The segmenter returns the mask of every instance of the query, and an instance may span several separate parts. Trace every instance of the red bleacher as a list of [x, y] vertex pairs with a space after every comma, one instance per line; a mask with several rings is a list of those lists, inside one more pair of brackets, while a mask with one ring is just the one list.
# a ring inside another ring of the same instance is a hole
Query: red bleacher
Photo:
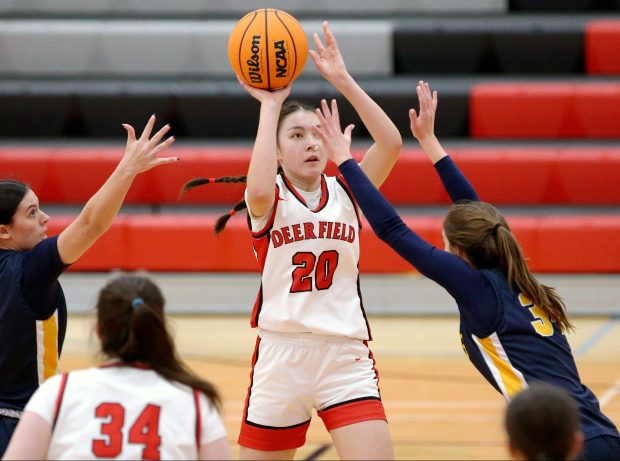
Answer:
[[620, 75], [620, 20], [596, 20], [587, 24], [585, 30], [584, 55], [586, 72], [589, 74], [608, 75]]
[[558, 82], [526, 83], [515, 82], [513, 83], [486, 83], [474, 85], [470, 93], [470, 128], [472, 136], [478, 138], [511, 138], [515, 139], [538, 138], [620, 139], [620, 83], [562, 83]]
[[[500, 148], [471, 148], [449, 149], [451, 154], [484, 200], [500, 205], [505, 204], [620, 205], [620, 148], [550, 148], [504, 147]], [[121, 155], [121, 149], [84, 149], [76, 148], [50, 149], [0, 148], [0, 177], [10, 177], [26, 181], [37, 194], [41, 203], [62, 203], [83, 204], [103, 183], [112, 171]], [[233, 204], [243, 195], [244, 184], [219, 184], [202, 187], [179, 199], [179, 190], [187, 180], [200, 176], [210, 177], [245, 174], [251, 153], [249, 148], [177, 148], [170, 153], [181, 157], [180, 162], [160, 167], [138, 177], [127, 196], [126, 203], [141, 204]], [[381, 190], [391, 202], [398, 205], [447, 204], [449, 200], [431, 164], [423, 153], [416, 149], [404, 149], [399, 160]], [[332, 164], [327, 171], [333, 175], [335, 169]]]
[[[248, 229], [242, 216], [232, 218], [224, 232], [217, 236], [212, 232], [217, 215], [176, 215], [125, 215], [118, 218], [110, 231], [97, 242], [71, 269], [78, 271], [106, 271], [111, 269], [165, 271], [258, 271], [258, 265], [254, 258]], [[533, 271], [551, 273], [620, 272], [620, 216], [589, 215], [536, 217], [528, 216], [506, 216], [519, 240]], [[361, 251], [360, 270], [367, 272], [386, 273], [411, 271], [412, 267], [374, 235], [366, 222], [361, 237]], [[436, 246], [442, 247], [441, 234], [442, 217], [420, 216], [406, 216], [405, 223]], [[74, 217], [52, 217], [48, 231], [51, 236], [60, 232]]]
[[[572, 205], [620, 205], [620, 149], [604, 148], [511, 148], [453, 149], [451, 153], [484, 200], [501, 205], [561, 204]], [[219, 238], [212, 232], [217, 215], [199, 212], [183, 214], [123, 214], [117, 218], [112, 228], [72, 269], [78, 271], [104, 271], [114, 268], [126, 270], [148, 269], [154, 271], [258, 271], [244, 217], [234, 217]], [[530, 215], [507, 216], [520, 241], [533, 269], [538, 272], [620, 272], [620, 215], [593, 214], [559, 214], [545, 217]], [[46, 204], [83, 204], [100, 186], [112, 171], [120, 156], [120, 149], [109, 148], [85, 149], [76, 148], [46, 149], [2, 148], [0, 152], [0, 177], [11, 177], [28, 182], [38, 196], [44, 210]], [[213, 185], [198, 189], [179, 200], [178, 192], [184, 182], [197, 176], [241, 175], [247, 170], [250, 154], [249, 148], [177, 148], [169, 154], [181, 156], [181, 162], [160, 167], [138, 177], [127, 198], [127, 202], [137, 204], [232, 204], [242, 196], [244, 185]], [[449, 200], [429, 162], [420, 150], [406, 148], [382, 190], [394, 204], [448, 204]], [[377, 238], [366, 222], [361, 238], [362, 246], [361, 271], [383, 273], [411, 271], [411, 267]], [[404, 219], [410, 227], [437, 246], [442, 246], [441, 233], [442, 216], [406, 215]], [[48, 234], [53, 235], [61, 231], [74, 217], [51, 217]]]

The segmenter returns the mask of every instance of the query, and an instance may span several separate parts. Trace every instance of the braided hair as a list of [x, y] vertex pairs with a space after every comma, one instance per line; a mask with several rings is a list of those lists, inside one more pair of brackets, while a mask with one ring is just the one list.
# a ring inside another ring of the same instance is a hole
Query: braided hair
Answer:
[[[247, 182], [247, 176], [243, 175], [244, 176], [228, 176], [217, 178], [196, 178], [187, 182], [183, 187], [180, 194], [183, 195], [195, 188], [203, 185], [217, 183], [243, 183]], [[222, 215], [217, 219], [214, 231], [218, 235], [225, 227], [229, 219], [238, 212], [248, 207], [244, 198], [243, 198], [237, 202], [230, 211]]]
[[[189, 181], [181, 188], [181, 196], [195, 188], [203, 185], [217, 183], [243, 183], [247, 182], [247, 176], [226, 176], [217, 178], [196, 178]], [[307, 111], [314, 112], [315, 107], [295, 100], [291, 100], [285, 102], [282, 106], [279, 117], [276, 134], [278, 134], [283, 121], [290, 115], [298, 111]], [[230, 218], [240, 211], [247, 208], [247, 204], [242, 197], [233, 207], [230, 211], [222, 215], [217, 219], [214, 231], [218, 235], [225, 227]], [[283, 174], [282, 168], [278, 167], [278, 174]]]

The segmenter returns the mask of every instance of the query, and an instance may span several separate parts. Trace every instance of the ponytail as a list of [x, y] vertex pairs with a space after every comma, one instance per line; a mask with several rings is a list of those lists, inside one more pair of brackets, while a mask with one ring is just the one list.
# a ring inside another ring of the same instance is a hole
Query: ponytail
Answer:
[[126, 363], [143, 363], [164, 378], [171, 382], [177, 382], [202, 392], [220, 410], [221, 400], [218, 393], [213, 385], [194, 374], [179, 358], [172, 338], [168, 330], [164, 314], [164, 298], [158, 287], [147, 278], [136, 276], [123, 276], [109, 283], [100, 291], [97, 306], [98, 331], [101, 343], [101, 351], [108, 357], [117, 358]]
[[530, 298], [533, 303], [543, 309], [550, 319], [564, 332], [574, 328], [567, 318], [565, 304], [554, 288], [541, 284], [530, 271], [519, 244], [502, 214], [493, 206], [484, 202], [469, 201], [456, 203], [444, 220], [444, 232], [451, 246], [460, 250], [466, 257], [472, 266], [478, 269], [496, 268], [505, 275], [510, 287], [516, 287]]
[[498, 228], [496, 238], [498, 251], [497, 253], [500, 270], [506, 275], [510, 286], [515, 286], [529, 297], [534, 304], [542, 308], [553, 322], [557, 324], [563, 333], [574, 328], [567, 317], [565, 304], [554, 288], [541, 284], [530, 271], [519, 244], [509, 228], [502, 225]]
[[[185, 195], [186, 193], [195, 188], [203, 185], [215, 183], [243, 183], [247, 182], [247, 176], [224, 176], [226, 177], [212, 178], [197, 178], [187, 182], [181, 189], [181, 196]], [[217, 219], [214, 230], [215, 234], [218, 235], [223, 231], [229, 219], [240, 211], [247, 208], [247, 204], [244, 198], [243, 198], [237, 202], [230, 211], [222, 215]], [[282, 168], [278, 166], [277, 174], [282, 174], [283, 172]]]

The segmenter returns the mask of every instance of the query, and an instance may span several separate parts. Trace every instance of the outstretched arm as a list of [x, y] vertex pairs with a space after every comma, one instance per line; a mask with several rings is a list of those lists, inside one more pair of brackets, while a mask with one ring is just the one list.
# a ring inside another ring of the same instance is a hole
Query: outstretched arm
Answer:
[[324, 45], [317, 33], [313, 34], [317, 51], [311, 50], [309, 52], [321, 75], [333, 85], [351, 104], [368, 130], [373, 139], [374, 143], [365, 154], [361, 164], [363, 170], [377, 187], [383, 183], [396, 162], [402, 146], [402, 138], [397, 128], [387, 115], [357, 83], [348, 72], [334, 36], [330, 30], [326, 20], [323, 24], [325, 43]]
[[480, 272], [470, 267], [462, 258], [432, 246], [418, 235], [405, 224], [392, 206], [370, 181], [352, 157], [350, 151], [352, 124], [341, 133], [337, 106], [334, 100], [330, 109], [324, 99], [321, 104], [321, 111], [317, 110], [320, 126], [315, 129], [330, 159], [336, 163], [359, 205], [377, 236], [384, 241], [421, 273], [446, 289], [457, 302], [462, 313], [468, 324], [474, 331], [485, 332], [496, 319], [496, 304], [492, 290], [487, 285]]
[[123, 125], [128, 135], [126, 149], [123, 157], [112, 174], [100, 189], [88, 200], [80, 214], [59, 236], [57, 243], [59, 253], [63, 263], [72, 264], [96, 242], [111, 226], [121, 207], [127, 193], [136, 175], [162, 164], [178, 161], [179, 157], [158, 157], [158, 154], [172, 144], [175, 140], [172, 136], [161, 142], [162, 138], [169, 131], [170, 126], [166, 125], [151, 137], [151, 133], [155, 122], [154, 114], [149, 120], [140, 138], [136, 139], [134, 128], [127, 124]]
[[477, 194], [472, 186], [446, 152], [435, 135], [434, 124], [438, 102], [437, 91], [430, 92], [429, 84], [420, 80], [416, 88], [419, 102], [419, 114], [413, 109], [409, 110], [410, 129], [424, 151], [435, 167], [445, 188], [454, 203], [460, 200], [479, 200]]
[[[394, 248], [402, 257], [427, 276], [443, 285], [443, 280], [447, 274], [443, 269], [442, 264], [451, 259], [460, 260], [467, 266], [460, 258], [437, 249], [425, 241], [409, 228], [405, 224], [392, 206], [371, 182], [352, 157], [350, 151], [352, 124], [347, 127], [341, 133], [338, 109], [336, 102], [332, 101], [330, 109], [326, 101], [322, 99], [321, 110], [316, 110], [319, 121], [319, 127], [314, 128], [329, 158], [336, 163], [364, 214], [368, 220], [377, 236]], [[445, 260], [440, 263], [436, 262], [437, 257]], [[445, 254], [437, 256], [437, 252]]]

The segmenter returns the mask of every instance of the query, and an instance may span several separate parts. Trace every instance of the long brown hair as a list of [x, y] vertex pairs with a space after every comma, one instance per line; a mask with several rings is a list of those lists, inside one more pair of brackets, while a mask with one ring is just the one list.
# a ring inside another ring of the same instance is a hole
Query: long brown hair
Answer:
[[127, 363], [136, 362], [144, 363], [167, 380], [184, 384], [205, 394], [216, 407], [221, 408], [221, 400], [214, 386], [192, 373], [179, 358], [172, 338], [168, 330], [164, 313], [165, 300], [159, 288], [149, 279], [142, 276], [124, 275], [108, 283], [99, 293], [97, 307], [98, 332], [101, 344], [101, 351], [110, 358], [117, 358]]
[[[181, 188], [181, 196], [195, 188], [203, 185], [215, 183], [244, 183], [248, 180], [246, 176], [227, 176], [216, 178], [196, 178], [189, 181]], [[278, 138], [282, 124], [287, 117], [296, 112], [301, 111], [315, 112], [315, 107], [296, 100], [288, 100], [282, 105], [277, 125], [276, 138]], [[244, 198], [241, 198], [229, 212], [220, 216], [216, 222], [214, 231], [217, 235], [224, 229], [229, 219], [238, 212], [248, 207]], [[282, 173], [281, 167], [278, 167], [278, 174]]]
[[456, 203], [444, 219], [443, 228], [446, 238], [452, 247], [461, 251], [472, 266], [478, 269], [497, 269], [505, 275], [511, 288], [516, 287], [525, 294], [538, 306], [543, 309], [550, 318], [554, 322], [564, 331], [574, 328], [567, 317], [564, 302], [556, 292], [554, 288], [543, 285], [536, 279], [530, 271], [519, 244], [502, 214], [493, 206], [484, 202], [468, 201]]

